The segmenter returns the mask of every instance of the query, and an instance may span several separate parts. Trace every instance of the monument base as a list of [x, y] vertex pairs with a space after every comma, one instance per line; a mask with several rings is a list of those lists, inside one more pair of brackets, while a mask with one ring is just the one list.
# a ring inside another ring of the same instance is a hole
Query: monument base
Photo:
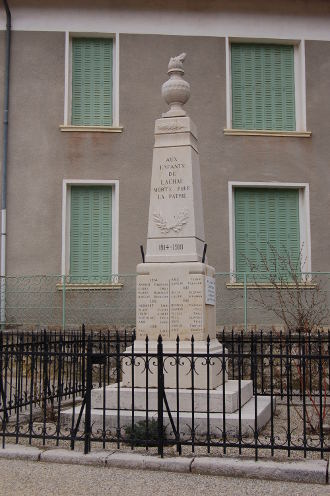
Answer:
[[[233, 413], [239, 409], [239, 405], [243, 406], [253, 397], [253, 384], [251, 380], [241, 380], [241, 390], [239, 394], [239, 382], [236, 380], [228, 380], [225, 384], [220, 386], [215, 389], [208, 391], [204, 389], [194, 389], [194, 393], [192, 396], [192, 389], [177, 389], [166, 388], [165, 392], [170, 411], [191, 412], [207, 413], [207, 395], [209, 403], [209, 413], [221, 413], [225, 410], [226, 414]], [[118, 388], [118, 384], [113, 384], [106, 387], [105, 392], [103, 388], [97, 388], [92, 390], [92, 405], [93, 409], [103, 409], [103, 405], [106, 410], [117, 410], [119, 404], [121, 410], [133, 410], [133, 401], [134, 403], [134, 410], [146, 412], [147, 408], [151, 411], [157, 411], [158, 407], [158, 389], [153, 387], [143, 388], [135, 388], [127, 387], [121, 382]]]
[[[163, 341], [163, 360], [164, 382], [165, 388], [177, 388], [215, 389], [227, 380], [227, 372], [223, 370], [222, 365], [226, 352], [217, 340], [214, 339], [210, 341], [208, 350], [206, 341], [198, 341], [194, 342], [193, 347], [190, 341], [179, 341], [179, 353], [177, 356], [177, 343], [174, 341]], [[134, 342], [134, 355], [131, 347], [126, 349], [122, 363], [122, 385], [125, 387], [131, 387], [134, 379], [134, 388], [145, 388], [148, 380], [148, 388], [156, 388], [158, 384], [157, 345], [157, 341], [148, 341], [148, 355], [146, 348], [146, 342], [138, 340]], [[132, 369], [133, 357], [134, 359], [134, 376]], [[209, 355], [209, 365], [207, 365], [207, 352]], [[148, 373], [145, 365], [148, 360]], [[192, 362], [193, 360], [194, 371], [192, 371]], [[209, 382], [207, 382], [207, 374], [209, 377]]]
[[[255, 428], [262, 429], [271, 417], [271, 398], [266, 396], [253, 397], [253, 382], [249, 380], [242, 380], [239, 388], [239, 380], [228, 380], [225, 385], [209, 391], [196, 389], [193, 396], [191, 390], [183, 389], [178, 390], [166, 389], [165, 392], [172, 417], [175, 421], [175, 426], [179, 421], [179, 432], [181, 440], [190, 439], [193, 426], [195, 437], [211, 435], [216, 438], [221, 438], [224, 427], [227, 438], [240, 436], [252, 436]], [[93, 389], [92, 394], [92, 408], [91, 413], [93, 429], [101, 431], [105, 428], [107, 432], [114, 436], [118, 436], [118, 425], [124, 439], [127, 427], [147, 419], [157, 421], [158, 390], [154, 388], [137, 388], [133, 390], [120, 383], [119, 388], [116, 383], [105, 388]], [[174, 437], [173, 431], [167, 411], [164, 405], [164, 425], [166, 436], [169, 440]], [[62, 412], [61, 419], [64, 424], [71, 426], [73, 409]], [[207, 396], [209, 400], [209, 412], [207, 412]], [[75, 416], [77, 421], [79, 409], [76, 409]], [[275, 411], [275, 398], [272, 405]]]

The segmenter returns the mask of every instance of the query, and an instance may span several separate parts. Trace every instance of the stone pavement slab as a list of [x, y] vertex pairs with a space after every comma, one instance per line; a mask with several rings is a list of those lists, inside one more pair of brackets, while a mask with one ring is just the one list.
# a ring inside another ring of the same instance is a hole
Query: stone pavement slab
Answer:
[[160, 471], [155, 471], [122, 469], [117, 467], [89, 466], [82, 466], [69, 464], [39, 463], [22, 460], [12, 460], [0, 459], [0, 493], [6, 496], [71, 496], [75, 494], [82, 496], [103, 496], [107, 495], [116, 496], [214, 496], [266, 496], [329, 496], [329, 486], [313, 484], [228, 477], [223, 477], [185, 473], [175, 473]]
[[62, 449], [50, 449], [52, 450], [47, 450], [41, 453], [40, 461], [44, 462], [63, 463], [71, 464], [88, 465], [105, 465], [107, 458], [111, 452], [107, 451], [102, 451], [92, 452], [86, 455], [84, 453], [70, 450]]
[[327, 476], [328, 462], [324, 460], [309, 460], [286, 462], [277, 462], [270, 460], [262, 460], [256, 461], [249, 459], [219, 458], [208, 457], [195, 457], [191, 466], [192, 473], [237, 477], [245, 477], [274, 480], [291, 481], [310, 483], [327, 484]]
[[85, 456], [82, 452], [59, 448], [46, 450], [42, 450], [32, 447], [13, 444], [8, 444], [5, 448], [0, 450], [0, 458], [37, 461], [76, 465], [87, 465], [112, 468], [123, 468], [128, 469], [199, 474], [211, 476], [245, 477], [249, 478], [315, 484], [327, 484], [330, 478], [330, 470], [328, 462], [324, 460], [278, 461], [261, 459], [257, 461], [248, 458], [214, 457], [210, 456], [198, 457], [181, 457], [177, 456], [161, 458], [157, 456], [139, 453], [121, 452], [116, 450], [108, 451], [95, 451]]
[[14, 459], [21, 460], [25, 460], [38, 461], [42, 452], [43, 451], [34, 447], [15, 444], [7, 444], [5, 448], [0, 448], [0, 458]]
[[114, 453], [107, 458], [107, 466], [112, 467], [118, 467], [122, 468], [156, 470], [175, 472], [190, 472], [193, 458], [161, 458], [152, 456], [130, 453]]

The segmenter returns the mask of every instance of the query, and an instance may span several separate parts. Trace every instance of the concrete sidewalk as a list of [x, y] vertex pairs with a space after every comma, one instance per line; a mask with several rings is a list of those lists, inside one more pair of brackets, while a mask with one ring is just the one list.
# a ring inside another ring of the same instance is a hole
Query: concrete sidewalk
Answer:
[[61, 449], [54, 449], [42, 450], [34, 447], [9, 444], [4, 449], [0, 449], [0, 458], [15, 460], [20, 460], [57, 463], [71, 465], [88, 465], [97, 467], [118, 468], [164, 472], [180, 472], [191, 476], [195, 474], [213, 476], [226, 476], [238, 478], [242, 477], [258, 479], [316, 484], [327, 484], [330, 478], [328, 461], [322, 460], [307, 460], [282, 462], [271, 460], [263, 460], [255, 461], [251, 459], [241, 458], [202, 456], [182, 457], [169, 457], [161, 459], [161, 457], [135, 453], [125, 453], [117, 451], [98, 451], [85, 455], [80, 452]]

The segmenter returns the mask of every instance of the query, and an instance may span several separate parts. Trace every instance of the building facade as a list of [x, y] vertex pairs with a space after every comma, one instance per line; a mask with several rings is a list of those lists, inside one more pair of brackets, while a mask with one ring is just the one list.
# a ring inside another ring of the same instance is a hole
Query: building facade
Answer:
[[[140, 258], [139, 246], [146, 241], [153, 142], [154, 119], [167, 109], [160, 95], [160, 87], [167, 77], [165, 70], [170, 57], [186, 51], [185, 78], [190, 82], [192, 95], [186, 107], [198, 130], [208, 259], [218, 272], [245, 272], [265, 258], [271, 263], [270, 244], [278, 251], [288, 251], [292, 260], [305, 272], [329, 270], [330, 230], [328, 226], [330, 134], [329, 104], [330, 58], [330, 4], [325, 1], [268, 2], [192, 1], [113, 1], [95, 0], [92, 4], [84, 0], [66, 2], [9, 0], [12, 17], [12, 31], [8, 157], [6, 275], [67, 275], [69, 284], [114, 284], [113, 275], [133, 273]], [[4, 88], [6, 15], [2, 8], [0, 15], [0, 88]], [[2, 89], [0, 95], [1, 112], [4, 106]], [[230, 281], [240, 282], [239, 275]]]

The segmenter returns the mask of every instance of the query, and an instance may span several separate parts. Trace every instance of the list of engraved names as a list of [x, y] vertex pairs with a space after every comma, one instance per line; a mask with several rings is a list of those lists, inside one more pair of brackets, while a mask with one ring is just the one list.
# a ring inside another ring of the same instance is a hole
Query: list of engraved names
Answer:
[[137, 327], [140, 333], [147, 335], [151, 338], [156, 339], [160, 333], [164, 339], [175, 339], [178, 335], [182, 336], [184, 332], [188, 336], [194, 335], [197, 340], [203, 333], [203, 317], [204, 303], [203, 296], [204, 276], [199, 274], [193, 274], [183, 278], [174, 276], [164, 277], [156, 277], [147, 275], [139, 276], [137, 286], [137, 296], [139, 303], [137, 310]]

